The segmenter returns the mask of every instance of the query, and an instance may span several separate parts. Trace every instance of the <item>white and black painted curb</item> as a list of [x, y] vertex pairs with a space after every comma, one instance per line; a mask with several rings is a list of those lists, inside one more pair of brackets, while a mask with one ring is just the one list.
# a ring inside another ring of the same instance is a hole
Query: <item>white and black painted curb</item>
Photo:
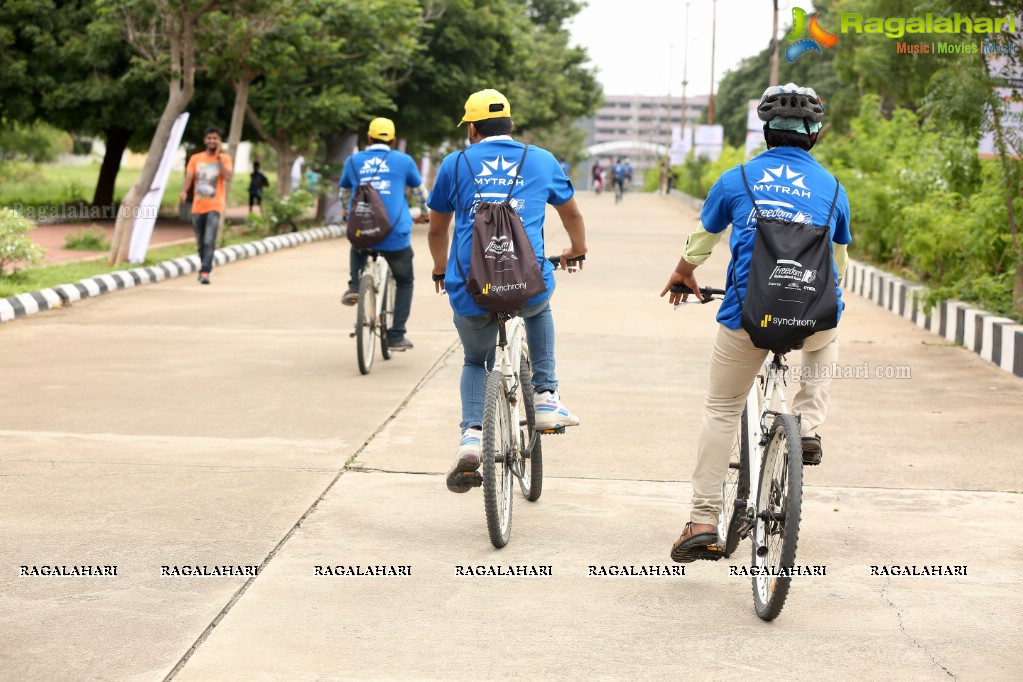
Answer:
[[956, 300], [942, 301], [932, 309], [925, 309], [924, 302], [927, 292], [925, 287], [907, 282], [885, 271], [851, 260], [842, 290], [853, 292], [937, 335], [964, 346], [1002, 369], [1023, 378], [1023, 325], [1004, 317], [1000, 317]]
[[[112, 272], [88, 278], [73, 284], [60, 285], [40, 291], [20, 294], [0, 300], [0, 323], [32, 315], [46, 310], [67, 306], [77, 301], [122, 289], [139, 286], [198, 272], [200, 261], [196, 255], [161, 262], [156, 265]], [[338, 238], [345, 235], [345, 231], [341, 226], [331, 225], [288, 234], [269, 237], [261, 240], [226, 247], [215, 250], [214, 265], [221, 266], [236, 261], [319, 240]]]

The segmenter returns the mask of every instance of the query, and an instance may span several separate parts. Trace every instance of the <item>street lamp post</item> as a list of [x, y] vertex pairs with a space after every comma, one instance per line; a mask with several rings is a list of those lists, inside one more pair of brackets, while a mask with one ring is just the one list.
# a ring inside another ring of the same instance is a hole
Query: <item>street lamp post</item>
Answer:
[[714, 125], [715, 111], [714, 82], [715, 47], [716, 37], [716, 0], [713, 0], [712, 31], [711, 69], [711, 76], [710, 95], [708, 113], [708, 125]]

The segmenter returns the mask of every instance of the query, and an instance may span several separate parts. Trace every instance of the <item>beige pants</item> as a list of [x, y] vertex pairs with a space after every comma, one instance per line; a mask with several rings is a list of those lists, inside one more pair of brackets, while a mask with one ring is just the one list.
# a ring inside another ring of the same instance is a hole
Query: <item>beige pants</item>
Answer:
[[[691, 522], [716, 525], [722, 502], [722, 487], [745, 401], [754, 379], [769, 352], [755, 347], [744, 329], [732, 330], [720, 324], [711, 358], [710, 381], [698, 443], [697, 463], [693, 475], [693, 493]], [[814, 434], [825, 419], [829, 400], [830, 370], [838, 359], [838, 329], [816, 333], [806, 340], [798, 364], [789, 355], [790, 373], [799, 372], [800, 388], [792, 403], [792, 413], [801, 416], [802, 435]]]

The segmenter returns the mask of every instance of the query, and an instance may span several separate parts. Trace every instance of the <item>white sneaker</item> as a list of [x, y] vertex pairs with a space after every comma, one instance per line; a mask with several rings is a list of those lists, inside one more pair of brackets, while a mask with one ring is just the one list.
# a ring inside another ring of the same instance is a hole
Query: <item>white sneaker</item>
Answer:
[[446, 483], [449, 490], [458, 493], [468, 492], [473, 486], [467, 482], [462, 474], [471, 473], [476, 471], [480, 468], [482, 449], [481, 445], [482, 433], [480, 429], [470, 428], [462, 432], [458, 448], [453, 463], [447, 474]]
[[579, 425], [580, 421], [578, 417], [570, 412], [561, 402], [558, 391], [551, 392], [535, 393], [533, 397], [534, 402], [536, 429], [543, 430]]

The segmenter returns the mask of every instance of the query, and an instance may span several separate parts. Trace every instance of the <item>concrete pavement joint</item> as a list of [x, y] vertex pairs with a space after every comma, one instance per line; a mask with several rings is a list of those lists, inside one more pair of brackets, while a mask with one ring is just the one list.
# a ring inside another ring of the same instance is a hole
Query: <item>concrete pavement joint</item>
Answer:
[[881, 589], [881, 597], [895, 610], [899, 628], [911, 643], [926, 653], [933, 663], [944, 671], [947, 675], [955, 680], [958, 677], [950, 671], [935, 658], [926, 647], [922, 645], [913, 637], [906, 630], [902, 620], [902, 612], [891, 600], [886, 593], [889, 589], [891, 585], [891, 578], [889, 575], [885, 584]]
[[408, 404], [411, 400], [437, 373], [445, 364], [447, 358], [459, 342], [456, 338], [431, 366], [404, 399], [345, 463], [320, 494], [258, 566], [255, 576], [248, 578], [200, 635], [163, 680], [169, 682], [182, 670], [197, 650], [208, 638], [215, 628], [219, 625], [256, 579], [260, 573], [294, 535], [304, 522], [318, 507], [346, 471], [350, 470], [351, 465], [365, 449]]

